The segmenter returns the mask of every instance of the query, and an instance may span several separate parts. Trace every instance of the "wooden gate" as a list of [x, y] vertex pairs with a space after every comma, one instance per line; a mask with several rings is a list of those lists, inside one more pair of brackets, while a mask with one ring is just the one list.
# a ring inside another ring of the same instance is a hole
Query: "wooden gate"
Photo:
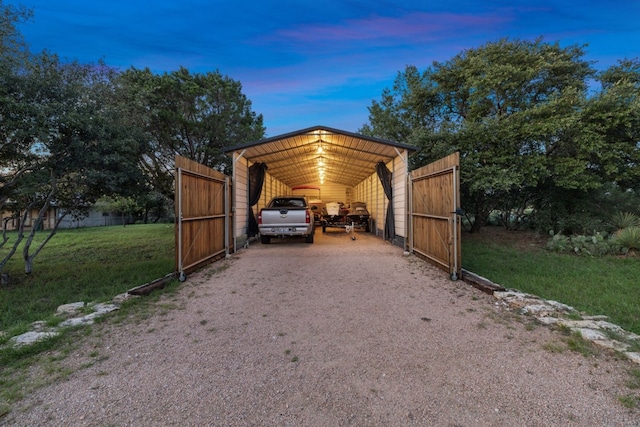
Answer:
[[451, 155], [411, 172], [409, 176], [409, 213], [411, 230], [409, 243], [410, 251], [426, 259], [438, 267], [448, 272], [452, 280], [456, 280], [461, 277], [461, 235], [460, 218], [458, 214], [460, 205], [459, 184], [459, 152]]
[[226, 175], [184, 157], [176, 156], [175, 160], [176, 168], [176, 191], [175, 202], [177, 227], [176, 228], [176, 269], [179, 274], [180, 280], [185, 280], [186, 274], [209, 262], [226, 255], [230, 253], [230, 179]]

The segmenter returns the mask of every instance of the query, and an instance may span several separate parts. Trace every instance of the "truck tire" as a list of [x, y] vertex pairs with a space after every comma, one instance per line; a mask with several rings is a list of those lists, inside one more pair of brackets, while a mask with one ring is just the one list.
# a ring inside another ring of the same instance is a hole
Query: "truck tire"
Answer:
[[313, 233], [307, 236], [306, 237], [306, 243], [312, 243], [310, 244], [314, 243], [314, 235]]
[[271, 239], [271, 236], [266, 235], [262, 235], [260, 236], [261, 240], [261, 243], [264, 244], [269, 244]]

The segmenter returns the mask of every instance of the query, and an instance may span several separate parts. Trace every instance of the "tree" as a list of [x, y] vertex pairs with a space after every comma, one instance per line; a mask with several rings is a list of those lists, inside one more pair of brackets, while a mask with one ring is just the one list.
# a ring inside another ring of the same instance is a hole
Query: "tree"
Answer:
[[640, 59], [631, 60], [625, 59], [598, 74], [597, 79], [601, 84], [601, 90], [590, 99], [583, 112], [581, 123], [587, 134], [592, 147], [590, 160], [591, 170], [604, 182], [612, 182], [624, 188], [640, 190]]
[[29, 123], [23, 122], [21, 112], [26, 108], [27, 100], [19, 96], [21, 81], [21, 74], [29, 59], [28, 45], [24, 41], [22, 34], [16, 29], [16, 24], [28, 21], [32, 16], [32, 12], [28, 9], [21, 7], [4, 6], [0, 0], [0, 165], [2, 169], [0, 173], [0, 212], [1, 212], [20, 178], [26, 172], [32, 146], [32, 140], [28, 136]]
[[[9, 253], [0, 263], [0, 272], [24, 239], [22, 253], [26, 273], [32, 272], [34, 259], [53, 236], [63, 218], [68, 215], [82, 215], [102, 194], [136, 194], [142, 177], [135, 165], [141, 153], [139, 144], [129, 137], [129, 131], [120, 118], [121, 111], [115, 108], [113, 84], [116, 71], [102, 64], [61, 63], [57, 57], [44, 52], [33, 59], [19, 80], [20, 86], [15, 97], [29, 101], [20, 113], [19, 122], [30, 123], [24, 134], [30, 148], [24, 160], [26, 170], [11, 196], [21, 219], [16, 239]], [[26, 230], [25, 226], [30, 218], [34, 224], [39, 224], [54, 202], [59, 211], [53, 227], [41, 243], [32, 248], [37, 227]], [[34, 209], [38, 213], [31, 218]]]
[[141, 166], [152, 180], [155, 189], [168, 197], [173, 197], [173, 162], [176, 154], [186, 157], [227, 174], [231, 171], [230, 159], [223, 153], [223, 148], [243, 142], [261, 139], [265, 132], [262, 115], [258, 115], [251, 110], [251, 103], [242, 92], [241, 84], [215, 71], [202, 74], [191, 74], [186, 68], [156, 76], [148, 69], [140, 70], [132, 68], [122, 74], [120, 81], [121, 98], [141, 131], [138, 135], [146, 141], [146, 151]]
[[[606, 229], [609, 219], [617, 209], [623, 208], [619, 200], [612, 204], [612, 194], [619, 193], [635, 199], [640, 189], [640, 119], [640, 64], [638, 60], [625, 60], [595, 75], [601, 87], [593, 92], [577, 113], [577, 121], [573, 133], [567, 135], [549, 159], [555, 161], [549, 168], [555, 171], [554, 175], [537, 189], [539, 196], [534, 204], [537, 224], [541, 229], [560, 231], [566, 234], [590, 232]], [[582, 170], [571, 173], [581, 166]], [[571, 183], [578, 182], [582, 185], [576, 185]]]
[[477, 48], [464, 51], [447, 62], [436, 62], [418, 77], [415, 67], [408, 67], [396, 80], [393, 93], [383, 93], [383, 104], [374, 103], [370, 109], [370, 125], [364, 129], [375, 135], [384, 135], [390, 122], [394, 134], [406, 135], [406, 142], [419, 146], [421, 150], [413, 159], [412, 167], [420, 166], [452, 152], [461, 151], [461, 186], [463, 207], [472, 214], [472, 231], [478, 231], [492, 210], [498, 209], [507, 212], [530, 205], [538, 195], [535, 189], [542, 183], [550, 181], [563, 188], [597, 188], [598, 181], [588, 173], [589, 151], [580, 126], [580, 112], [586, 100], [587, 88], [586, 80], [594, 74], [590, 64], [583, 59], [583, 47], [573, 46], [565, 48], [539, 40], [529, 41], [503, 39]]
[[29, 54], [28, 44], [24, 40], [23, 35], [17, 29], [16, 24], [24, 23], [30, 20], [33, 16], [33, 11], [23, 6], [5, 6], [0, 0], [0, 55], [3, 65], [9, 63], [13, 66], [19, 66], [22, 62]]
[[142, 210], [138, 203], [134, 198], [129, 196], [127, 197], [119, 196], [109, 197], [105, 196], [97, 200], [94, 206], [94, 208], [103, 212], [115, 212], [119, 213], [121, 217], [122, 225], [126, 227], [127, 220]]

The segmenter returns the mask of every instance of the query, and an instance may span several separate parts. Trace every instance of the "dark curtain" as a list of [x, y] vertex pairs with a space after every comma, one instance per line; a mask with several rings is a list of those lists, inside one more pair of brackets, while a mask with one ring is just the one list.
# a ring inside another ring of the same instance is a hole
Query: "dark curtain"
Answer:
[[395, 229], [392, 196], [392, 172], [388, 170], [383, 161], [376, 164], [376, 171], [384, 190], [385, 196], [389, 201], [386, 214], [386, 219], [384, 227], [385, 238], [393, 241], [395, 234]]
[[261, 193], [267, 168], [266, 164], [258, 162], [249, 167], [249, 186], [248, 190], [249, 204], [248, 233], [247, 231], [248, 237], [252, 237], [257, 235], [259, 231], [257, 220], [253, 211], [252, 207], [258, 203]]

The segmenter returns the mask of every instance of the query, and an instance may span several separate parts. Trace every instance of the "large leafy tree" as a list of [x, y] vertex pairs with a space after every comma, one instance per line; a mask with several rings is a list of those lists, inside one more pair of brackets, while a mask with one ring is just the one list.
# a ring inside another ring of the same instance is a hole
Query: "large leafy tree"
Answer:
[[623, 188], [640, 190], [640, 60], [623, 59], [596, 76], [601, 85], [601, 90], [591, 97], [582, 114], [582, 125], [593, 148], [590, 153], [590, 168], [602, 181], [615, 183]]
[[[18, 77], [14, 97], [23, 101], [20, 110], [14, 111], [16, 122], [22, 123], [21, 127], [14, 128], [14, 133], [22, 134], [28, 151], [21, 147], [23, 172], [18, 183], [10, 194], [11, 208], [19, 220], [18, 233], [10, 251], [0, 263], [0, 271], [23, 242], [22, 254], [26, 274], [32, 271], [34, 259], [55, 233], [62, 219], [68, 215], [82, 215], [102, 194], [120, 194], [137, 193], [141, 177], [135, 164], [141, 153], [139, 145], [131, 138], [114, 97], [113, 82], [117, 73], [103, 64], [62, 63], [56, 56], [44, 53], [32, 58]], [[54, 206], [56, 212], [55, 225], [36, 246], [32, 247], [38, 225]], [[26, 224], [32, 225], [31, 229], [25, 229]]]
[[419, 166], [454, 151], [461, 151], [463, 205], [473, 218], [473, 230], [478, 230], [492, 210], [499, 209], [504, 212], [522, 211], [540, 196], [536, 190], [542, 183], [551, 182], [562, 188], [586, 190], [597, 187], [599, 182], [590, 172], [590, 147], [585, 142], [580, 115], [587, 98], [587, 79], [595, 74], [590, 64], [583, 59], [584, 49], [578, 46], [562, 47], [555, 43], [503, 39], [477, 48], [464, 51], [447, 61], [435, 63], [419, 75], [415, 67], [409, 67], [397, 77], [393, 92], [385, 92], [381, 103], [374, 102], [370, 109], [370, 124], [363, 128], [363, 132], [383, 136], [406, 135], [406, 141], [421, 147], [420, 153], [413, 158], [413, 166]]
[[24, 122], [21, 113], [27, 106], [28, 101], [20, 96], [20, 88], [22, 81], [22, 75], [29, 58], [28, 46], [24, 41], [21, 34], [16, 28], [16, 24], [24, 22], [30, 19], [32, 15], [31, 11], [22, 7], [4, 6], [0, 0], [0, 168], [0, 213], [21, 176], [26, 172], [33, 140], [28, 135], [29, 122]]
[[146, 152], [141, 164], [156, 189], [167, 196], [172, 196], [173, 190], [172, 176], [174, 156], [178, 154], [228, 174], [231, 170], [230, 160], [223, 152], [223, 148], [264, 137], [265, 131], [262, 117], [251, 110], [251, 103], [243, 93], [241, 84], [218, 72], [190, 73], [185, 67], [170, 73], [158, 75], [147, 69], [143, 70], [132, 68], [123, 73], [120, 79], [121, 98], [135, 119], [140, 138], [146, 143]]

